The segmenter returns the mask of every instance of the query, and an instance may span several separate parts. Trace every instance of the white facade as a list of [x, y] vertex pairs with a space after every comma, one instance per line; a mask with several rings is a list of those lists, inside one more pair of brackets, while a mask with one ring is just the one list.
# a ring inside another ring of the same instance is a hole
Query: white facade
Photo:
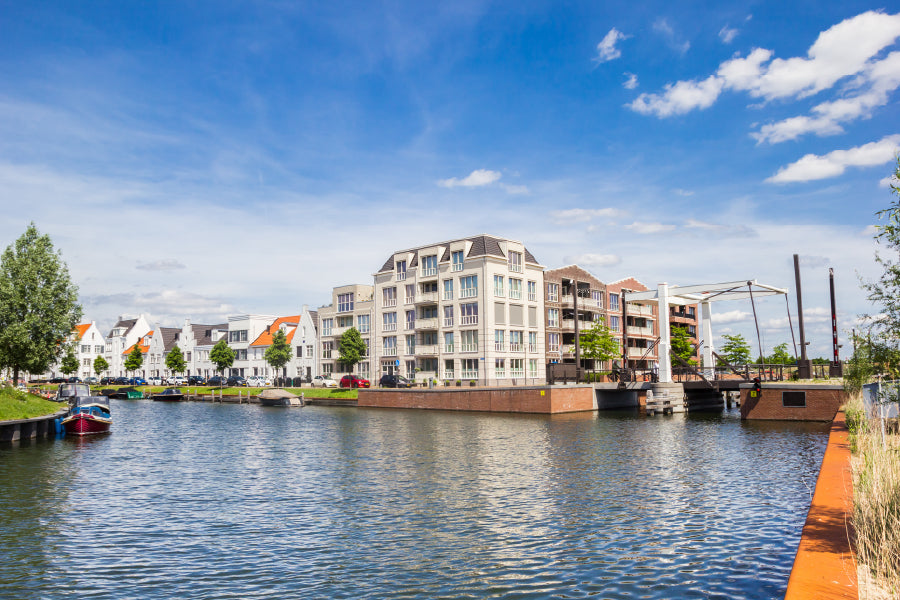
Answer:
[[545, 381], [543, 269], [521, 242], [483, 235], [396, 252], [375, 275], [375, 343], [373, 348], [380, 374], [399, 373], [418, 380], [469, 381], [491, 386]]
[[[317, 339], [315, 321], [315, 312], [308, 311], [308, 306], [304, 305], [300, 315], [276, 318], [248, 347], [248, 366], [244, 376], [259, 375], [269, 377], [284, 377], [310, 379], [318, 374], [316, 359]], [[265, 352], [271, 345], [273, 336], [277, 330], [283, 331], [286, 337], [286, 341], [291, 348], [292, 356], [290, 361], [280, 372], [276, 372], [265, 360]]]
[[142, 313], [137, 319], [126, 319], [120, 316], [119, 320], [110, 331], [105, 340], [104, 357], [109, 364], [108, 375], [114, 377], [126, 376], [123, 353], [151, 330], [150, 325]]
[[218, 341], [228, 336], [228, 323], [210, 325], [198, 324], [192, 324], [189, 319], [186, 319], [179, 336], [180, 346], [184, 354], [187, 369], [184, 375], [199, 375], [207, 378], [216, 374], [216, 365], [209, 360], [209, 353]]
[[353, 327], [358, 330], [368, 349], [367, 356], [353, 368], [354, 373], [363, 378], [371, 378], [373, 365], [372, 356], [372, 342], [375, 322], [373, 295], [373, 285], [352, 284], [333, 288], [332, 294], [332, 304], [318, 308], [319, 369], [321, 374], [330, 375], [347, 371], [340, 363], [339, 341], [344, 332]]

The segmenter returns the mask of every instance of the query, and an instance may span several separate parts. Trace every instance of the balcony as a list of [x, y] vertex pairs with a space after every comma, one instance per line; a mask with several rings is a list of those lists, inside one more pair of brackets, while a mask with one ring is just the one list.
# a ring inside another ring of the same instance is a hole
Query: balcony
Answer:
[[479, 370], [467, 370], [463, 369], [461, 373], [461, 379], [466, 379], [470, 380], [479, 378]]
[[436, 318], [426, 318], [418, 319], [415, 323], [415, 328], [418, 330], [433, 330], [439, 328], [439, 319], [435, 317]]
[[649, 337], [654, 335], [651, 327], [645, 327], [630, 325], [627, 328], [627, 335], [632, 336], [645, 336]]
[[502, 342], [495, 342], [495, 351], [498, 352], [505, 352], [505, 344]]
[[431, 344], [429, 345], [418, 345], [416, 348], [416, 355], [423, 356], [438, 356], [438, 346], [435, 344]]
[[445, 344], [444, 347], [443, 352], [446, 353], [451, 353], [455, 352], [455, 345], [453, 344]]
[[397, 329], [397, 323], [395, 322], [393, 323], [387, 323], [383, 324], [382, 331], [386, 332], [390, 332], [398, 330]]
[[397, 356], [397, 348], [395, 347], [389, 347], [387, 348], [383, 348], [382, 355], [385, 356]]
[[460, 320], [460, 324], [464, 326], [471, 325], [478, 325], [478, 315], [463, 315]]
[[443, 375], [443, 379], [446, 380], [453, 380], [455, 376], [453, 370], [444, 370]]
[[419, 279], [436, 279], [438, 275], [438, 268], [434, 267], [428, 268], [423, 267], [419, 269]]
[[382, 306], [386, 308], [391, 307], [395, 307], [397, 304], [397, 299], [395, 298], [384, 298], [383, 300], [383, 304]]
[[396, 281], [405, 281], [407, 277], [407, 273], [408, 272], [405, 271], [401, 272], [397, 272], [396, 275]]
[[454, 319], [452, 317], [450, 318], [444, 318], [443, 321], [443, 326], [446, 327], [453, 327], [454, 323]]
[[628, 316], [634, 316], [653, 317], [653, 310], [652, 306], [648, 305], [644, 305], [634, 304], [629, 303], [626, 311]]
[[465, 343], [461, 345], [461, 351], [464, 352], [470, 353], [474, 352], [478, 352], [478, 344], [465, 344]]
[[438, 304], [439, 296], [438, 292], [427, 292], [425, 293], [420, 293], [416, 295], [415, 300], [416, 304]]
[[648, 353], [648, 349], [639, 347], [629, 347], [626, 355], [630, 358], [635, 358], [639, 359], [643, 357], [646, 352], [647, 354], [647, 359], [654, 355], [652, 351]]
[[525, 352], [524, 351], [524, 345], [519, 343], [510, 343], [509, 346], [509, 351], [515, 353]]

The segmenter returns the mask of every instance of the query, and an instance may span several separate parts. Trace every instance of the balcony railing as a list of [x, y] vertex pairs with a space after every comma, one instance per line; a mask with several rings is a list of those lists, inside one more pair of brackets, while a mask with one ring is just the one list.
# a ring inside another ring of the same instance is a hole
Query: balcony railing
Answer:
[[478, 344], [465, 344], [465, 343], [461, 345], [461, 351], [464, 352], [478, 352]]
[[510, 377], [513, 378], [524, 378], [524, 369], [510, 369]]
[[461, 325], [474, 325], [478, 324], [478, 315], [463, 315], [460, 321]]
[[523, 352], [524, 350], [524, 345], [520, 343], [510, 343], [509, 346], [509, 351], [512, 352]]
[[472, 287], [468, 288], [462, 288], [460, 291], [460, 298], [470, 298], [477, 297], [478, 293], [477, 288]]
[[445, 317], [443, 320], [443, 326], [446, 327], [452, 327], [454, 324], [454, 319], [451, 317]]
[[383, 350], [382, 354], [385, 356], [397, 356], [397, 348], [395, 347], [385, 347], [387, 348], [383, 348]]
[[535, 343], [536, 344], [529, 343], [528, 348], [528, 352], [531, 353], [536, 353], [537, 351], [537, 344]]
[[406, 296], [404, 299], [404, 304], [407, 305], [413, 305], [415, 302], [415, 297], [413, 296]]
[[456, 350], [454, 350], [455, 346], [451, 343], [452, 344], [445, 344], [444, 347], [444, 353], [452, 353]]
[[397, 324], [398, 323], [395, 322], [391, 323], [387, 323], [383, 324], [383, 326], [382, 330], [386, 332], [392, 331], [396, 331], [397, 329]]
[[548, 352], [555, 353], [559, 353], [560, 349], [559, 345], [557, 344], [550, 344], [548, 347]]
[[397, 304], [397, 299], [395, 298], [384, 298], [383, 301], [383, 307], [395, 307]]
[[522, 294], [521, 290], [518, 290], [510, 289], [509, 294], [509, 298], [512, 299], [518, 300], [522, 298]]
[[396, 281], [405, 281], [407, 277], [407, 273], [408, 272], [405, 271], [401, 272], [397, 272], [396, 275]]
[[405, 354], [408, 355], [415, 355], [416, 353], [416, 346], [414, 345], [407, 345], [406, 348]]
[[629, 325], [627, 328], [627, 334], [631, 335], [652, 336], [653, 334], [651, 327], [644, 327]]
[[639, 316], [652, 317], [653, 313], [652, 306], [646, 305], [633, 304], [629, 303], [626, 311], [628, 315], [633, 316]]
[[505, 344], [502, 342], [495, 342], [495, 351], [500, 352], [504, 352], [505, 350]]
[[454, 373], [456, 373], [452, 370], [444, 370], [443, 375], [443, 379], [447, 380], [451, 380], [455, 377]]
[[479, 379], [479, 370], [461, 370], [461, 379]]
[[416, 323], [413, 319], [413, 321], [406, 321], [405, 324], [405, 330], [414, 330], [416, 325]]
[[636, 347], [629, 347], [627, 352], [627, 356], [630, 357], [639, 358], [643, 357], [646, 352], [649, 357], [652, 353], [652, 351], [648, 353], [648, 348]]
[[436, 277], [438, 274], [438, 267], [432, 267], [428, 268], [422, 267], [420, 270], [420, 277], [424, 278], [429, 277]]
[[427, 329], [425, 330], [437, 329], [439, 326], [438, 318], [421, 318], [416, 321], [416, 329]]
[[415, 352], [417, 355], [434, 356], [438, 355], [438, 346], [435, 344], [431, 344], [427, 345], [418, 345]]
[[499, 379], [501, 378], [505, 378], [506, 377], [505, 373], [505, 369], [495, 369], [495, 377]]
[[415, 300], [417, 304], [437, 304], [439, 297], [438, 292], [428, 292], [417, 294]]
[[534, 302], [537, 300], [536, 293], [532, 292], [529, 292], [528, 295], [528, 301], [530, 301]]

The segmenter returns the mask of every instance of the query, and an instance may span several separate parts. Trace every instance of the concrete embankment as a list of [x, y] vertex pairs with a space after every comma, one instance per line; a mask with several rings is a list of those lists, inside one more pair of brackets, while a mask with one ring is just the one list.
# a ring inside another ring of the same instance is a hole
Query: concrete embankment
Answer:
[[850, 545], [850, 518], [852, 514], [852, 498], [853, 490], [850, 460], [849, 436], [843, 412], [838, 412], [832, 424], [831, 431], [816, 486], [787, 588], [785, 600], [819, 600], [858, 599], [856, 560]]
[[68, 407], [53, 414], [27, 419], [4, 421], [0, 422], [0, 442], [10, 442], [29, 439], [53, 437], [57, 434], [55, 423], [56, 419], [65, 416], [68, 411]]

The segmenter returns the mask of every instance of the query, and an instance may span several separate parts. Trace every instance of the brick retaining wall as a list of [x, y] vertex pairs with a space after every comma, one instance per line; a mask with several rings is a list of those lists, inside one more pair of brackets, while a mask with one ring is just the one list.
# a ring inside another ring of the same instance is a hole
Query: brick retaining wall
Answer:
[[594, 391], [590, 386], [538, 386], [530, 387], [451, 389], [406, 390], [402, 389], [359, 389], [358, 407], [406, 408], [515, 413], [541, 413], [548, 414], [596, 410]]
[[[751, 396], [752, 384], [744, 384], [740, 385], [742, 419], [775, 420], [832, 421], [841, 406], [849, 399], [841, 385], [829, 384], [777, 383], [761, 383], [761, 397], [755, 398]], [[784, 392], [805, 392], [805, 406], [785, 406]]]

